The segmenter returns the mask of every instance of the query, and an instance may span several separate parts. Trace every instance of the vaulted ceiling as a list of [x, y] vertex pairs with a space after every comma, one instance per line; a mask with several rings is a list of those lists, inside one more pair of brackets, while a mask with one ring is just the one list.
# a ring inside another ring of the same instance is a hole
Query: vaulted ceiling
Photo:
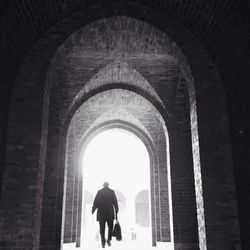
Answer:
[[[235, 172], [238, 189], [239, 204], [242, 208], [240, 212], [244, 214], [250, 206], [242, 206], [246, 200], [250, 203], [249, 197], [245, 197], [244, 193], [248, 180], [247, 176], [250, 158], [248, 149], [250, 138], [250, 123], [249, 106], [250, 86], [249, 82], [250, 76], [250, 48], [249, 44], [250, 36], [250, 0], [244, 0], [130, 0], [18, 0], [0, 0], [0, 115], [0, 165], [2, 160], [1, 153], [4, 149], [5, 132], [7, 125], [6, 121], [8, 116], [9, 97], [18, 71], [25, 57], [37, 41], [44, 36], [54, 25], [78, 11], [94, 8], [100, 11], [109, 11], [111, 16], [113, 4], [121, 8], [126, 8], [127, 13], [133, 13], [133, 5], [137, 8], [147, 8], [174, 19], [178, 23], [189, 31], [199, 40], [211, 55], [222, 77], [225, 87], [227, 96], [235, 165], [239, 170]], [[243, 227], [247, 228], [247, 224], [242, 218]]]
[[[241, 64], [243, 68], [248, 58], [246, 55], [249, 51], [248, 39], [250, 34], [249, 23], [249, 0], [243, 0], [236, 1], [228, 0], [152, 0], [150, 1], [140, 0], [131, 1], [135, 5], [149, 8], [163, 13], [171, 17], [193, 33], [206, 47], [225, 75], [231, 75], [231, 79], [237, 79], [237, 74], [229, 69], [234, 66]], [[1, 35], [0, 42], [0, 53], [1, 69], [1, 80], [8, 83], [9, 89], [13, 79], [13, 72], [16, 72], [26, 54], [38, 39], [47, 31], [57, 23], [77, 11], [87, 9], [93, 6], [101, 5], [100, 9], [104, 8], [108, 8], [113, 1], [118, 5], [129, 1], [90, 0], [45, 0], [41, 1], [23, 0], [2, 0], [0, 3], [0, 31]], [[230, 88], [230, 84], [227, 80], [227, 87]]]
[[[173, 18], [182, 24], [188, 29], [192, 31], [207, 47], [212, 49], [214, 45], [227, 41], [234, 44], [234, 37], [243, 36], [249, 34], [248, 25], [248, 16], [249, 10], [248, 1], [212, 0], [207, 1], [203, 0], [153, 0], [149, 1], [141, 0], [130, 1], [137, 5], [140, 5], [160, 11]], [[87, 0], [55, 0], [51, 1], [47, 0], [40, 1], [22, 0], [2, 0], [0, 4], [1, 15], [0, 26], [1, 30], [18, 49], [29, 49], [36, 40], [45, 32], [59, 21], [75, 12], [89, 7], [94, 5], [101, 4], [106, 7], [113, 1], [95, 0], [91, 1]], [[114, 1], [118, 3], [124, 1]]]
[[[193, 33], [201, 41], [224, 70], [230, 73], [227, 69], [228, 64], [233, 65], [238, 64], [238, 59], [243, 60], [247, 49], [249, 51], [247, 38], [249, 38], [249, 0], [243, 0], [236, 1], [228, 0], [153, 0], [149, 1], [141, 0], [134, 0], [133, 4], [150, 8], [163, 13], [171, 17]], [[33, 44], [47, 31], [58, 22], [77, 11], [85, 9], [95, 5], [103, 5], [103, 8], [107, 8], [111, 2], [116, 2], [119, 6], [119, 2], [128, 2], [130, 1], [88, 0], [45, 0], [41, 1], [23, 0], [2, 0], [0, 3], [0, 31], [2, 36], [0, 46], [1, 62], [5, 64], [14, 64], [9, 62], [9, 57], [15, 57], [15, 62], [17, 67]]]
[[208, 50], [215, 62], [223, 79], [226, 88], [229, 105], [229, 109], [235, 112], [235, 106], [241, 105], [245, 106], [243, 102], [247, 102], [248, 98], [243, 95], [243, 100], [239, 100], [240, 93], [238, 87], [246, 88], [242, 93], [249, 93], [250, 91], [247, 85], [250, 53], [249, 43], [250, 31], [250, 20], [249, 16], [250, 6], [250, 0], [149, 0], [133, 0], [135, 1], [119, 0], [50, 0], [35, 1], [29, 0], [0, 0], [0, 79], [1, 83], [0, 88], [1, 98], [0, 103], [4, 110], [8, 108], [8, 101], [15, 77], [25, 57], [33, 45], [53, 27], [54, 25], [78, 11], [90, 9], [94, 7], [101, 11], [109, 11], [112, 16], [112, 8], [113, 4], [121, 8], [126, 8], [127, 13], [133, 13], [133, 5], [137, 8], [147, 8], [168, 16], [172, 18], [196, 36]]

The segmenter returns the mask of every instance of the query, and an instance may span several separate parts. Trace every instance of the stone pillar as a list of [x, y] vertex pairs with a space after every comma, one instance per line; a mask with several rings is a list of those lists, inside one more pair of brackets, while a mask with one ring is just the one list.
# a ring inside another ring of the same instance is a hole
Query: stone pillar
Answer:
[[187, 58], [196, 58], [190, 61], [190, 70], [186, 66], [185, 75], [189, 85], [190, 108], [194, 170], [196, 189], [196, 198], [198, 217], [198, 228], [200, 243], [200, 249], [224, 250], [233, 248], [240, 249], [240, 243], [238, 219], [238, 214], [236, 204], [236, 198], [232, 156], [225, 93], [222, 83], [215, 67], [206, 53], [197, 42], [197, 46], [190, 48], [190, 51], [186, 54]]
[[174, 231], [175, 249], [199, 249], [198, 227], [197, 222], [196, 202], [195, 193], [194, 177], [192, 147], [190, 117], [190, 111], [188, 87], [185, 79], [182, 74], [176, 88], [174, 111], [173, 125], [170, 131], [170, 158], [171, 162], [173, 209]]
[[80, 180], [78, 182], [78, 196], [77, 201], [78, 199], [77, 210], [77, 215], [76, 232], [76, 247], [80, 247], [81, 245], [81, 234], [82, 212], [82, 194], [82, 176], [80, 176]]
[[[49, 97], [48, 90], [44, 88], [44, 71], [46, 66], [40, 61], [35, 61], [36, 55], [27, 57], [16, 81], [15, 88], [12, 95], [10, 109], [8, 126], [7, 141], [4, 169], [5, 168], [2, 185], [2, 194], [0, 206], [0, 245], [6, 249], [21, 248], [25, 250], [39, 248], [40, 229], [43, 192], [43, 186], [45, 165], [47, 138], [48, 109]], [[38, 70], [30, 72], [32, 68]]]

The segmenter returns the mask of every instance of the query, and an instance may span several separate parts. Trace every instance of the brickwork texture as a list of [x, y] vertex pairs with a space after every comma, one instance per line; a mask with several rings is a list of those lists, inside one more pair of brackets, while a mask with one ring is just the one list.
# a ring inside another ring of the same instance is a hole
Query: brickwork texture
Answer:
[[[249, 90], [249, 1], [203, 1], [180, 1], [112, 1], [28, 1], [0, 1], [0, 61], [2, 69], [0, 73], [0, 191], [0, 249], [47, 249], [60, 249], [61, 241], [75, 242], [79, 241], [79, 229], [82, 185], [76, 162], [80, 146], [88, 136], [93, 136], [97, 130], [115, 126], [126, 128], [138, 135], [151, 151], [151, 191], [155, 208], [152, 212], [154, 236], [153, 242], [174, 240], [175, 249], [211, 249], [215, 250], [248, 249], [250, 245], [248, 212], [250, 205], [248, 194], [249, 184]], [[173, 206], [173, 240], [171, 236], [169, 201]], [[170, 184], [167, 177], [171, 171]], [[170, 189], [172, 196], [167, 196]]]

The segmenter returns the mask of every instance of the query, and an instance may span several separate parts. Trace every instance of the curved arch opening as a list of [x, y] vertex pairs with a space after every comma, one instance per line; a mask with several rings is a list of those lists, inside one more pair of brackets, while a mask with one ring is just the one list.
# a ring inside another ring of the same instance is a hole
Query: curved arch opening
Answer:
[[[80, 239], [79, 232], [82, 227], [78, 228], [77, 223], [81, 220], [76, 213], [77, 209], [75, 203], [78, 203], [79, 197], [78, 176], [82, 169], [77, 167], [80, 156], [91, 143], [93, 139], [104, 131], [111, 128], [121, 128], [131, 132], [139, 138], [148, 152], [150, 160], [150, 166], [151, 204], [153, 204], [151, 211], [151, 216], [152, 240], [151, 245], [155, 246], [162, 245], [165, 247], [174, 245], [172, 206], [169, 153], [169, 141], [168, 134], [165, 122], [158, 110], [145, 98], [131, 91], [120, 89], [112, 89], [98, 94], [82, 104], [73, 117], [69, 127], [67, 138], [66, 167], [69, 167], [66, 172], [66, 177], [67, 189], [65, 193], [66, 197], [66, 214], [70, 215], [65, 218], [66, 231], [62, 234], [65, 242], [77, 242], [77, 246], [80, 246]], [[95, 118], [89, 121], [87, 115], [91, 113]], [[141, 173], [136, 173], [135, 176], [140, 177]], [[110, 141], [110, 139], [106, 139], [106, 143]], [[91, 176], [87, 178], [91, 181]], [[112, 99], [112, 105], [109, 104]], [[140, 115], [137, 114], [140, 109]], [[73, 205], [71, 196], [73, 196]], [[132, 226], [130, 230], [136, 227]], [[151, 237], [145, 237], [150, 240]], [[134, 199], [132, 203], [134, 207]]]
[[[82, 155], [80, 162], [82, 168], [83, 190], [90, 190], [90, 192], [95, 194], [97, 190], [101, 188], [104, 181], [108, 181], [111, 188], [115, 190], [119, 206], [119, 220], [122, 226], [123, 240], [125, 243], [124, 247], [143, 247], [150, 247], [152, 240], [151, 217], [150, 212], [151, 203], [149, 203], [148, 213], [145, 213], [145, 209], [140, 211], [149, 223], [147, 226], [141, 226], [136, 219], [136, 208], [134, 203], [137, 193], [142, 189], [148, 191], [148, 196], [150, 196], [150, 160], [149, 153], [145, 145], [140, 138], [128, 130], [121, 128], [112, 128], [101, 132], [94, 136], [87, 144]], [[100, 246], [99, 228], [95, 220], [96, 214], [90, 215], [92, 203], [87, 206], [83, 206], [82, 213], [85, 218], [89, 216], [91, 220], [83, 222], [81, 226], [81, 239], [83, 249], [94, 249]], [[82, 200], [85, 205], [84, 194]], [[149, 201], [152, 199], [148, 197]]]
[[[1, 209], [9, 215], [1, 218], [1, 225], [6, 226], [5, 231], [20, 232], [19, 241], [14, 243], [30, 248], [38, 246], [42, 249], [60, 249], [63, 199], [63, 192], [65, 180], [65, 153], [68, 124], [63, 123], [65, 118], [71, 120], [73, 113], [67, 114], [68, 106], [83, 86], [84, 78], [79, 82], [73, 80], [68, 82], [71, 86], [63, 86], [63, 80], [73, 78], [69, 77], [58, 80], [52, 65], [57, 61], [55, 54], [68, 37], [78, 29], [96, 20], [116, 16], [129, 16], [135, 19], [139, 19], [154, 26], [172, 38], [166, 42], [171, 45], [169, 53], [177, 57], [189, 86], [190, 105], [192, 128], [193, 155], [194, 163], [190, 165], [195, 173], [196, 195], [197, 215], [193, 221], [198, 220], [198, 227], [199, 235], [194, 231], [190, 233], [190, 227], [186, 230], [187, 223], [178, 222], [179, 214], [175, 213], [174, 223], [175, 227], [175, 241], [178, 249], [198, 249], [191, 246], [199, 239], [199, 250], [211, 249], [221, 249], [226, 246], [238, 247], [239, 236], [237, 224], [237, 212], [235, 205], [232, 165], [227, 118], [225, 92], [216, 68], [202, 44], [173, 20], [165, 15], [136, 4], [123, 3], [108, 5], [111, 9], [95, 6], [74, 14], [55, 27], [32, 49], [17, 78], [11, 101], [6, 152], [6, 171], [3, 178], [3, 192], [8, 191], [5, 204]], [[12, 161], [14, 166], [21, 164], [27, 168], [27, 172], [34, 173], [34, 178], [29, 179], [29, 187], [26, 181], [27, 177], [25, 174], [17, 176], [16, 189], [8, 190], [7, 183], [11, 180], [13, 168], [8, 165]], [[26, 230], [21, 230], [17, 214], [25, 214], [27, 219], [32, 218], [32, 226]], [[17, 206], [13, 212], [8, 205], [14, 198], [18, 198], [23, 193], [23, 201], [27, 202], [27, 206]], [[18, 147], [13, 147], [13, 137], [16, 141], [24, 142], [23, 148], [31, 150], [21, 154]], [[155, 88], [157, 93], [161, 94], [162, 100], [168, 102], [167, 92], [161, 88]], [[58, 61], [65, 77], [65, 71], [61, 63], [65, 55], [63, 52]], [[218, 176], [228, 176], [223, 179], [211, 178], [216, 172]], [[101, 59], [97, 65], [101, 67], [106, 65], [105, 60]], [[178, 203], [174, 202], [173, 206], [175, 211], [179, 209]], [[176, 162], [171, 160], [172, 169], [176, 169]], [[219, 155], [215, 154], [214, 149], [220, 146]], [[178, 178], [173, 183], [173, 187], [178, 187]], [[91, 67], [85, 72], [90, 74], [94, 72]], [[127, 41], [124, 39], [110, 39], [110, 41]], [[173, 136], [170, 129], [169, 137], [172, 144]], [[26, 200], [28, 188], [31, 193], [29, 199]], [[5, 242], [11, 247], [13, 243], [9, 239]], [[25, 110], [26, 116], [20, 115], [20, 110]], [[58, 85], [58, 90], [54, 91], [55, 81]], [[206, 218], [204, 216], [203, 198], [205, 206]], [[124, 46], [119, 42], [118, 51]], [[37, 52], [42, 53], [43, 57], [37, 57]], [[172, 194], [179, 201], [176, 191]], [[159, 41], [161, 33], [154, 37]], [[98, 43], [100, 39], [91, 39]], [[32, 130], [33, 136], [27, 136]], [[229, 217], [227, 211], [233, 211]], [[190, 241], [190, 235], [196, 236]], [[73, 68], [71, 63], [65, 63]], [[27, 66], [31, 69], [27, 73]], [[152, 84], [156, 81], [148, 81]], [[230, 228], [229, 232], [224, 228]], [[85, 38], [89, 36], [84, 33]], [[205, 218], [207, 223], [205, 229]]]

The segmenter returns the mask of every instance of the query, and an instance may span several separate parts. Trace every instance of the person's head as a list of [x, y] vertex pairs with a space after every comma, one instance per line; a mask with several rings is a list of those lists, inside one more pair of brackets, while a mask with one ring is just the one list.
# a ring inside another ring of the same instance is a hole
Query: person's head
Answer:
[[103, 185], [104, 188], [108, 188], [109, 187], [109, 183], [108, 182], [104, 182]]

